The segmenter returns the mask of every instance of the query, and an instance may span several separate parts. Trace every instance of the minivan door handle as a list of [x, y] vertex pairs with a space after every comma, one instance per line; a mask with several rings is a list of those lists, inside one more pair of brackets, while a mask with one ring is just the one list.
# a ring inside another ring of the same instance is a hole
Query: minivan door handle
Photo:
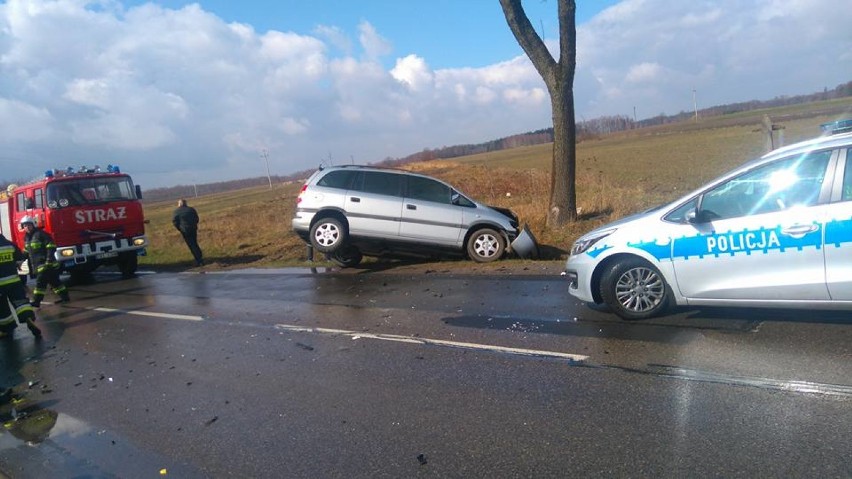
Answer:
[[415, 210], [417, 209], [416, 205], [410, 204], [406, 204], [406, 208], [409, 210]]
[[350, 201], [357, 203], [361, 201], [359, 197], [352, 197], [351, 196]]
[[818, 230], [819, 226], [815, 224], [805, 224], [803, 225], [797, 225], [789, 227], [784, 228], [781, 230], [782, 234], [783, 234], [795, 237], [798, 236], [800, 237]]

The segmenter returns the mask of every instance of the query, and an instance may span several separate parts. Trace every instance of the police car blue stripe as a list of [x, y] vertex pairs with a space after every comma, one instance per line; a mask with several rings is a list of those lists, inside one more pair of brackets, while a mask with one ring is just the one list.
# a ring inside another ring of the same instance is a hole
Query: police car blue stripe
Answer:
[[[707, 256], [717, 257], [741, 254], [766, 253], [773, 251], [785, 252], [789, 250], [801, 251], [807, 248], [821, 249], [823, 244], [823, 232], [818, 228], [797, 237], [782, 233], [782, 226], [771, 229], [763, 228], [755, 230], [728, 231], [724, 233], [706, 234], [697, 234], [693, 236], [686, 236], [663, 243], [656, 240], [627, 243], [628, 247], [635, 248], [644, 251], [658, 260], [691, 259], [701, 259]], [[844, 220], [834, 220], [825, 224], [825, 244], [839, 247], [843, 244], [852, 242], [852, 218]], [[590, 257], [595, 258], [614, 246], [603, 244], [587, 252]], [[818, 222], [813, 224], [819, 226]]]

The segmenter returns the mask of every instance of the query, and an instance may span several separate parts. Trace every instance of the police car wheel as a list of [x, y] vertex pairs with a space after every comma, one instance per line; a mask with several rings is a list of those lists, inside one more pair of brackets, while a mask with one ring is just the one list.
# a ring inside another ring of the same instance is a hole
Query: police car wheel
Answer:
[[337, 250], [343, 245], [347, 235], [345, 226], [338, 220], [331, 217], [319, 219], [312, 227], [310, 231], [310, 239], [312, 247], [321, 253], [331, 253]]
[[610, 266], [602, 276], [600, 290], [601, 295], [605, 303], [620, 317], [627, 320], [644, 319], [660, 315], [668, 308], [671, 295], [671, 291], [662, 275], [654, 266], [639, 258], [629, 258], [618, 261]]

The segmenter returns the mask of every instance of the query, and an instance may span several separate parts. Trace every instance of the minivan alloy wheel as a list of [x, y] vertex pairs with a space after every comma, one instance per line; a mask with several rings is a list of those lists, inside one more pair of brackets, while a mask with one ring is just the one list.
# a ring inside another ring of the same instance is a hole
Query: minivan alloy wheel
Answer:
[[331, 253], [338, 249], [343, 243], [346, 237], [346, 231], [344, 226], [338, 219], [328, 217], [317, 221], [311, 229], [310, 237], [312, 246], [319, 251], [325, 253]]
[[475, 262], [490, 262], [498, 259], [502, 256], [505, 249], [505, 245], [503, 237], [497, 231], [486, 228], [477, 231], [471, 236], [468, 242], [468, 254]]

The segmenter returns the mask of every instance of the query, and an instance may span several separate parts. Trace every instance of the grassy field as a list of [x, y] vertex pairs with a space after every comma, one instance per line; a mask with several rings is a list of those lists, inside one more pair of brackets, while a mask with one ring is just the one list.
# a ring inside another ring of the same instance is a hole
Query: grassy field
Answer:
[[[736, 114], [611, 134], [577, 145], [577, 198], [582, 220], [558, 230], [545, 230], [544, 223], [550, 185], [551, 144], [546, 144], [460, 158], [411, 164], [408, 168], [443, 179], [481, 202], [512, 208], [527, 223], [547, 252], [546, 259], [561, 259], [578, 236], [594, 227], [659, 203], [675, 199], [720, 174], [764, 152], [766, 137], [760, 130], [763, 116], [768, 114], [774, 123], [783, 126], [784, 143], [788, 144], [819, 135], [819, 124], [852, 116], [852, 98]], [[272, 188], [262, 187], [187, 199], [200, 214], [199, 241], [209, 268], [306, 266], [306, 246], [289, 229], [300, 184], [275, 184]], [[191, 257], [179, 234], [171, 225], [171, 214], [176, 205], [171, 202], [144, 203], [151, 246], [140, 264], [160, 269], [184, 269], [192, 264]]]

